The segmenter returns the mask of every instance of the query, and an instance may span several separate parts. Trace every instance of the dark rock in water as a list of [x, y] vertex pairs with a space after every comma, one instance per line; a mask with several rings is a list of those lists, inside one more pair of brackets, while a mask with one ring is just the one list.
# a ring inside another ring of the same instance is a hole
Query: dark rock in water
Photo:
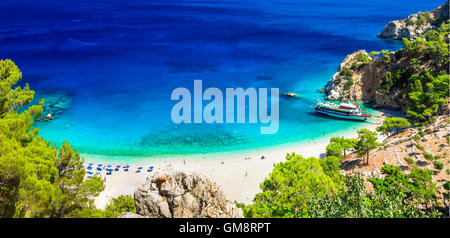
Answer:
[[284, 92], [283, 95], [287, 97], [294, 98], [300, 98], [300, 95], [297, 93], [290, 91], [286, 91], [288, 92]]
[[[72, 97], [68, 95], [68, 93], [61, 91], [57, 91], [55, 92], [43, 94], [38, 95], [35, 100], [40, 100], [43, 98], [45, 103], [44, 103], [42, 116], [43, 115], [47, 115], [44, 118], [48, 120], [37, 120], [43, 122], [47, 122], [51, 120], [59, 117], [63, 112], [69, 108], [72, 102]], [[50, 115], [50, 117], [47, 116]]]
[[147, 178], [145, 183], [134, 193], [135, 205], [137, 214], [124, 213], [119, 217], [123, 218], [146, 217], [153, 218], [239, 218], [243, 217], [241, 208], [237, 208], [235, 204], [227, 199], [218, 185], [212, 182], [204, 176], [197, 173], [177, 171], [166, 171], [153, 174]]

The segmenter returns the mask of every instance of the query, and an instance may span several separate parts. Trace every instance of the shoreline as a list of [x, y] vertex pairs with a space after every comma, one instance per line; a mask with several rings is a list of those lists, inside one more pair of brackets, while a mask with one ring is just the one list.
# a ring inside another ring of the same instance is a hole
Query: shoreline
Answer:
[[[251, 202], [253, 198], [260, 190], [260, 185], [272, 170], [274, 164], [285, 161], [286, 154], [294, 152], [307, 158], [312, 157], [320, 158], [325, 151], [331, 137], [336, 136], [343, 136], [347, 138], [354, 138], [358, 135], [356, 129], [352, 127], [344, 132], [340, 131], [319, 139], [307, 142], [277, 146], [276, 148], [256, 149], [251, 151], [214, 154], [207, 154], [202, 158], [189, 158], [190, 156], [185, 157], [185, 159], [175, 158], [154, 159], [149, 160], [144, 158], [140, 161], [135, 163], [130, 163], [130, 168], [128, 172], [122, 170], [113, 172], [109, 175], [103, 170], [100, 174], [105, 183], [105, 189], [99, 196], [95, 198], [95, 204], [97, 208], [104, 208], [109, 202], [111, 198], [129, 194], [132, 195], [151, 173], [167, 170], [176, 170], [196, 172], [203, 174], [212, 181], [219, 185], [229, 200], [247, 204]], [[357, 129], [366, 128], [373, 130], [382, 123], [383, 119], [387, 116], [399, 113], [391, 110], [380, 110], [380, 115], [377, 115], [370, 124], [357, 126]], [[110, 164], [114, 166], [118, 164], [123, 166], [123, 163], [118, 163], [111, 161], [100, 161], [94, 157], [84, 154], [86, 166], [90, 162], [95, 163]], [[147, 172], [148, 166], [154, 166], [153, 172]], [[140, 173], [135, 172], [141, 165], [143, 168]], [[384, 137], [379, 136], [379, 141], [384, 140]], [[266, 159], [260, 159], [263, 155]]]

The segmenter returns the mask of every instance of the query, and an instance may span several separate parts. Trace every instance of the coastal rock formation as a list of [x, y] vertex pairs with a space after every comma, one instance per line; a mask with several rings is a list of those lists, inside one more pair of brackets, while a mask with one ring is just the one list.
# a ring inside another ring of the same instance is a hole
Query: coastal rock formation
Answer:
[[[353, 101], [364, 101], [370, 103], [376, 108], [387, 108], [399, 110], [405, 113], [409, 110], [409, 90], [413, 81], [411, 77], [417, 74], [422, 74], [426, 71], [435, 76], [448, 71], [448, 64], [444, 62], [447, 57], [444, 50], [437, 51], [432, 47], [425, 44], [421, 41], [412, 41], [399, 50], [392, 52], [384, 50], [377, 52], [372, 52], [368, 53], [363, 50], [357, 51], [348, 55], [340, 65], [336, 73], [327, 84], [323, 91], [325, 92], [328, 100]], [[408, 36], [413, 39], [423, 33], [425, 24], [431, 24], [430, 29], [437, 29], [442, 32], [442, 24], [448, 21], [448, 3], [445, 4], [428, 13], [421, 13], [412, 15], [406, 20], [398, 21], [409, 26], [406, 22], [420, 21], [421, 23], [414, 27], [418, 33], [410, 34]], [[443, 114], [442, 108], [438, 108], [438, 114]], [[448, 42], [450, 39], [448, 35], [443, 41]], [[417, 48], [419, 44], [423, 49], [419, 50]]]
[[374, 107], [379, 107], [396, 109], [405, 112], [407, 109], [407, 99], [402, 91], [394, 91], [387, 94], [378, 90], [383, 80], [385, 73], [389, 70], [398, 67], [402, 63], [399, 61], [386, 63], [386, 60], [382, 58], [375, 58], [370, 55], [364, 50], [360, 50], [348, 55], [340, 65], [338, 70], [327, 84], [324, 90], [328, 100], [338, 100], [343, 101], [347, 100], [354, 101], [366, 101], [372, 103]]
[[[136, 209], [137, 214], [144, 217], [159, 218], [238, 218], [243, 217], [242, 210], [236, 207], [234, 203], [226, 199], [225, 195], [217, 185], [201, 174], [189, 172], [175, 171], [166, 171], [162, 172], [158, 172], [147, 178], [146, 181], [134, 194]], [[122, 214], [121, 217], [130, 217], [130, 214]]]
[[[352, 90], [344, 90], [344, 85], [351, 80], [353, 81], [353, 84], [349, 86], [353, 86], [355, 79], [354, 75], [346, 75], [347, 69], [350, 69], [353, 63], [360, 63], [357, 58], [361, 55], [368, 56], [367, 52], [365, 50], [362, 50], [349, 54], [339, 66], [338, 71], [334, 74], [332, 78], [325, 87], [325, 91], [329, 100], [336, 100], [347, 99], [361, 100], [362, 96], [354, 86]], [[357, 77], [355, 82], [360, 82]]]
[[422, 37], [424, 33], [430, 30], [436, 29], [438, 25], [442, 22], [442, 19], [448, 19], [449, 15], [449, 6], [447, 1], [446, 3], [431, 11], [422, 13], [422, 12], [408, 16], [406, 19], [397, 20], [389, 22], [384, 28], [377, 36], [381, 38], [400, 40], [406, 38], [410, 40], [414, 40], [418, 38], [418, 37]]

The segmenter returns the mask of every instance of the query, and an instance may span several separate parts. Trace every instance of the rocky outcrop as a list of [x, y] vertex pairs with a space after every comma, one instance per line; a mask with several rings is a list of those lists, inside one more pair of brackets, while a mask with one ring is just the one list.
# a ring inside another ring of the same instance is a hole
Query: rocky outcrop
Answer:
[[[369, 60], [371, 59], [365, 50], [361, 50], [355, 52], [348, 55], [339, 66], [337, 72], [333, 75], [332, 79], [328, 82], [325, 88], [325, 92], [327, 93], [327, 100], [341, 100], [345, 99], [358, 101], [362, 99], [362, 95], [359, 91], [360, 87], [354, 87], [355, 82], [356, 80], [356, 85], [359, 85], [359, 77], [355, 77], [354, 71], [352, 68], [352, 64], [363, 64], [357, 59], [362, 55], [366, 56]], [[346, 83], [351, 82], [349, 81], [354, 81], [349, 87], [351, 86], [352, 90], [344, 89]], [[347, 71], [351, 73], [351, 75], [348, 75]]]
[[[144, 217], [159, 218], [238, 218], [243, 217], [242, 210], [236, 207], [234, 203], [226, 199], [225, 195], [217, 185], [201, 174], [189, 172], [175, 171], [166, 171], [162, 172], [158, 172], [147, 178], [145, 183], [134, 193], [135, 205], [137, 214]], [[130, 214], [123, 214], [120, 216], [130, 216]]]
[[406, 112], [408, 102], [404, 92], [400, 90], [387, 93], [379, 90], [386, 72], [400, 66], [402, 64], [401, 60], [389, 62], [386, 59], [387, 55], [394, 54], [386, 52], [385, 57], [377, 58], [372, 57], [364, 50], [360, 50], [348, 55], [340, 65], [338, 70], [324, 88], [324, 91], [328, 100], [353, 101], [363, 101], [371, 103], [374, 107], [385, 108], [389, 108], [399, 110]]
[[449, 6], [447, 1], [446, 3], [433, 10], [429, 12], [419, 13], [410, 15], [405, 19], [397, 20], [389, 22], [384, 28], [377, 36], [381, 38], [390, 39], [400, 40], [406, 38], [410, 40], [414, 40], [424, 35], [424, 33], [430, 30], [436, 29], [444, 19], [449, 19]]
[[[408, 94], [411, 83], [410, 77], [418, 73], [423, 73], [424, 68], [429, 71], [435, 76], [448, 69], [444, 64], [441, 65], [434, 54], [429, 50], [420, 51], [405, 47], [395, 52], [381, 51], [368, 53], [363, 50], [357, 51], [348, 55], [340, 65], [336, 73], [327, 84], [323, 91], [325, 92], [328, 100], [353, 101], [364, 101], [370, 103], [375, 107], [399, 110], [405, 113], [408, 111]], [[448, 2], [430, 12], [414, 14], [407, 19], [391, 22], [380, 35], [386, 37], [395, 39], [405, 37], [412, 39], [422, 35], [426, 31], [434, 29], [442, 24], [443, 22], [448, 20]], [[437, 114], [443, 114], [443, 109], [439, 108]], [[420, 22], [413, 27], [412, 22]], [[396, 27], [405, 25], [405, 29]], [[388, 32], [394, 32], [392, 36]], [[395, 27], [389, 27], [394, 24]]]

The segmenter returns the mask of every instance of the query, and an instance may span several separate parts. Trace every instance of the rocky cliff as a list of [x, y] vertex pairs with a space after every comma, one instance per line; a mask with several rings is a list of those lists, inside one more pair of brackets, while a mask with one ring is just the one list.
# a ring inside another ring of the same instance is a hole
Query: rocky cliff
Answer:
[[340, 65], [337, 72], [327, 84], [324, 90], [328, 100], [337, 100], [344, 101], [348, 100], [355, 101], [364, 101], [372, 103], [374, 107], [380, 107], [400, 110], [406, 112], [408, 103], [406, 91], [402, 88], [388, 92], [380, 90], [385, 76], [387, 72], [401, 68], [404, 63], [405, 59], [392, 60], [395, 54], [391, 52], [385, 52], [383, 57], [377, 58], [370, 55], [364, 50], [361, 50], [348, 55]]
[[420, 78], [422, 82], [422, 88], [425, 90], [433, 90], [434, 86], [430, 86], [426, 83], [433, 81], [435, 77], [445, 74], [449, 72], [448, 55], [448, 42], [450, 41], [448, 31], [448, 3], [428, 13], [434, 20], [427, 21], [437, 25], [432, 27], [433, 31], [426, 34], [425, 38], [406, 42], [403, 48], [394, 52], [389, 52], [385, 50], [368, 53], [364, 50], [357, 51], [348, 55], [339, 66], [337, 71], [324, 89], [328, 100], [355, 101], [365, 101], [371, 103], [375, 107], [392, 108], [406, 113], [409, 109], [409, 93], [413, 90], [421, 90], [414, 86], [415, 80]]
[[377, 36], [381, 38], [400, 40], [403, 38], [406, 38], [410, 40], [414, 40], [418, 38], [418, 37], [422, 37], [424, 33], [430, 30], [436, 29], [442, 22], [444, 20], [449, 18], [449, 6], [448, 1], [441, 6], [429, 12], [420, 12], [416, 14], [412, 14], [405, 19], [397, 20], [389, 22], [384, 28]]
[[201, 174], [189, 172], [175, 171], [164, 171], [155, 173], [147, 178], [145, 183], [134, 193], [135, 205], [137, 214], [129, 213], [124, 213], [119, 217], [128, 218], [142, 217], [157, 218], [238, 218], [243, 217], [242, 210], [236, 207], [234, 203], [226, 199], [225, 195], [217, 185]]

